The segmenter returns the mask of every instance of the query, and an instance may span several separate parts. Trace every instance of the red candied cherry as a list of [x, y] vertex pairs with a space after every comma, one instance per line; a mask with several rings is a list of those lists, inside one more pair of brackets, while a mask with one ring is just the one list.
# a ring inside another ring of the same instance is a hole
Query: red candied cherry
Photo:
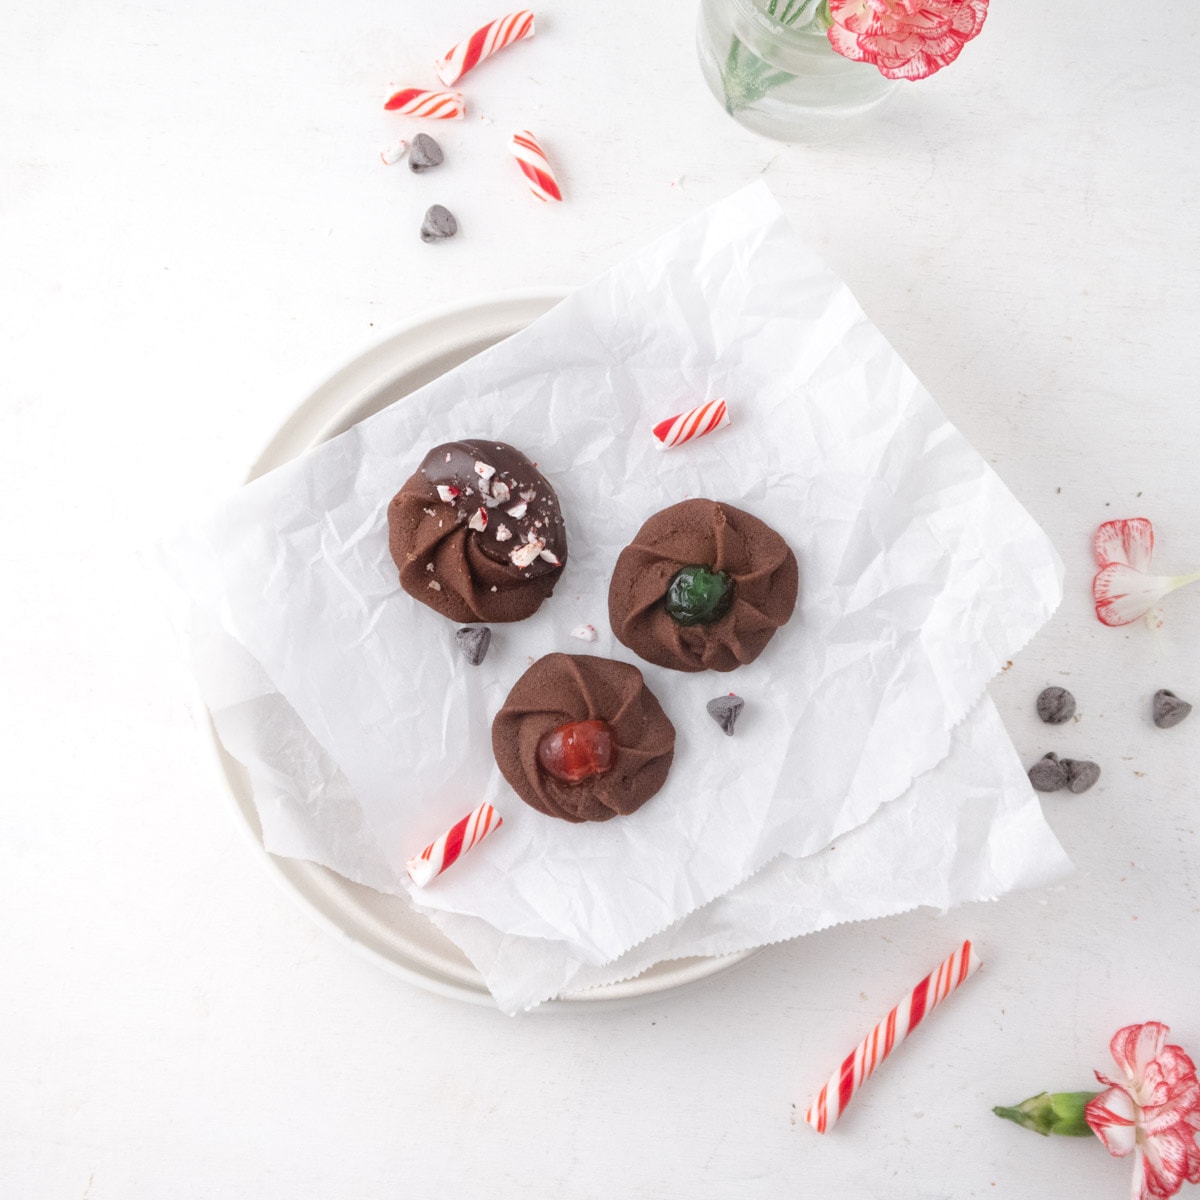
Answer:
[[539, 739], [537, 757], [540, 765], [548, 774], [567, 784], [576, 784], [608, 772], [614, 765], [617, 755], [616, 739], [609, 725], [600, 719], [569, 722], [552, 730]]

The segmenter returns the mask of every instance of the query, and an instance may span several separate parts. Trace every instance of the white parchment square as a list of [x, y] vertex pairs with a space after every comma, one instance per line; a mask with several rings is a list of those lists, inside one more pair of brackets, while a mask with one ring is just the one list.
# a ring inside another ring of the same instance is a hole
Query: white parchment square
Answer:
[[[714, 206], [577, 292], [530, 327], [301, 458], [246, 487], [166, 547], [168, 569], [206, 613], [245, 648], [345, 778], [349, 797], [335, 807], [320, 861], [385, 891], [409, 888], [402, 863], [484, 797], [498, 805], [505, 826], [417, 897], [423, 906], [480, 918], [506, 934], [565, 942], [582, 962], [601, 965], [733, 887], [782, 851], [803, 858], [860, 824], [948, 754], [951, 731], [979, 698], [989, 677], [1036, 632], [1060, 600], [1061, 568], [1049, 541], [929, 397], [842, 285], [794, 234], [762, 184]], [[678, 729], [677, 756], [665, 788], [635, 816], [572, 827], [529, 810], [509, 791], [490, 758], [489, 722], [528, 661], [550, 651], [591, 652], [637, 662], [608, 632], [605, 596], [614, 558], [651, 512], [694, 495], [729, 501], [768, 521], [789, 541], [801, 565], [798, 611], [757, 662], [730, 675], [684, 675], [637, 663]], [[454, 647], [453, 626], [400, 591], [387, 549], [386, 504], [432, 444], [467, 437], [494, 437], [525, 449], [560, 493], [572, 555], [554, 596], [530, 621], [496, 628], [493, 648], [481, 668], [468, 668]], [[718, 395], [730, 403], [732, 427], [673, 451], [659, 452], [648, 431], [655, 421]], [[705, 700], [731, 689], [748, 702], [735, 738], [725, 738], [704, 711]], [[602, 634], [589, 648], [568, 637], [585, 620]]]

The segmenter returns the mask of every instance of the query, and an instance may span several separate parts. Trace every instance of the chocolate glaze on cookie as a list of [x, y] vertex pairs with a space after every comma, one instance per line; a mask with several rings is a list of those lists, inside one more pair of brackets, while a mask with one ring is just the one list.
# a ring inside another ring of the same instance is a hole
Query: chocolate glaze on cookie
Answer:
[[[674, 754], [675, 729], [635, 666], [594, 656], [554, 653], [537, 660], [516, 683], [493, 722], [492, 740], [495, 759], [504, 777], [522, 799], [539, 812], [571, 822], [603, 821], [636, 811], [663, 786]], [[604, 721], [615, 742], [615, 753], [605, 771], [570, 784], [555, 777], [539, 763], [538, 749], [544, 738], [565, 724]]]
[[388, 508], [389, 544], [404, 591], [456, 622], [511, 622], [529, 617], [551, 593], [568, 555], [565, 526], [554, 489], [523, 453], [508, 444], [484, 440], [464, 440], [436, 446], [392, 500]]
[[[756, 517], [734, 507], [704, 498], [678, 503], [652, 516], [618, 557], [608, 592], [611, 628], [621, 642], [650, 663], [686, 672], [707, 670], [730, 671], [757, 658], [773, 635], [792, 615], [798, 592], [798, 566], [794, 555], [778, 533]], [[671, 616], [666, 599], [676, 577], [687, 568], [702, 567], [701, 575], [726, 577], [731, 601], [716, 608], [709, 623], [684, 624]]]

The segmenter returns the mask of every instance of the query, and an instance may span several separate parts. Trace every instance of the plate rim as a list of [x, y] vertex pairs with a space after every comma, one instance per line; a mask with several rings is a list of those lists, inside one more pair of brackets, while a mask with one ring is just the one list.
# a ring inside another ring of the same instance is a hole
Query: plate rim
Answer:
[[[356, 401], [342, 397], [334, 414], [326, 411], [340, 391], [354, 387], [356, 378], [384, 368], [400, 343], [414, 341], [427, 332], [444, 351], [497, 333], [496, 342], [514, 334], [566, 297], [571, 289], [546, 285], [492, 292], [439, 306], [397, 325], [344, 358], [288, 414], [257, 452], [242, 481], [243, 486], [325, 440]], [[201, 697], [200, 704], [205, 717], [206, 746], [239, 831], [278, 887], [335, 939], [394, 976], [432, 993], [495, 1009], [495, 1001], [474, 964], [430, 921], [430, 928], [464, 959], [465, 969], [436, 973], [400, 961], [380, 945], [372, 945], [368, 929], [353, 932], [343, 914], [322, 893], [320, 882], [327, 874], [342, 879], [331, 869], [311, 861], [274, 855], [266, 849], [245, 768], [222, 744], [211, 715]], [[720, 973], [758, 953], [755, 947], [727, 954], [662, 960], [632, 978], [554, 997], [536, 1006], [536, 1010], [576, 1008], [581, 1004], [605, 1007], [674, 990]], [[470, 336], [447, 337], [447, 329], [477, 321], [482, 322]], [[388, 373], [394, 376], [417, 370], [422, 360], [414, 356], [405, 367], [392, 364]], [[514, 324], [513, 308], [540, 309], [533, 316]], [[668, 977], [650, 975], [659, 966], [670, 966]], [[435, 351], [424, 354], [425, 363], [436, 360]]]

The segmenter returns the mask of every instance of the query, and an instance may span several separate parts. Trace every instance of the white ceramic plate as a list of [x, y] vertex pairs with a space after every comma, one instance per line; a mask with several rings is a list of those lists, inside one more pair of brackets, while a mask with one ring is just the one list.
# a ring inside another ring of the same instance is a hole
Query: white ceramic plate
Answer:
[[[539, 290], [514, 292], [454, 306], [407, 325], [348, 363], [308, 397], [280, 428], [252, 467], [248, 480], [264, 474], [412, 392], [533, 321], [562, 299], [562, 291]], [[317, 864], [269, 855], [263, 847], [260, 828], [247, 773], [227, 754], [210, 726], [216, 753], [240, 823], [266, 866], [288, 893], [329, 930], [391, 972], [429, 990], [455, 998], [490, 1005], [492, 1001], [480, 975], [461, 952], [405, 900], [358, 885]], [[753, 950], [721, 957], [680, 959], [658, 964], [633, 980], [564, 996], [561, 1001], [607, 1003], [660, 992], [705, 978], [749, 957]]]

